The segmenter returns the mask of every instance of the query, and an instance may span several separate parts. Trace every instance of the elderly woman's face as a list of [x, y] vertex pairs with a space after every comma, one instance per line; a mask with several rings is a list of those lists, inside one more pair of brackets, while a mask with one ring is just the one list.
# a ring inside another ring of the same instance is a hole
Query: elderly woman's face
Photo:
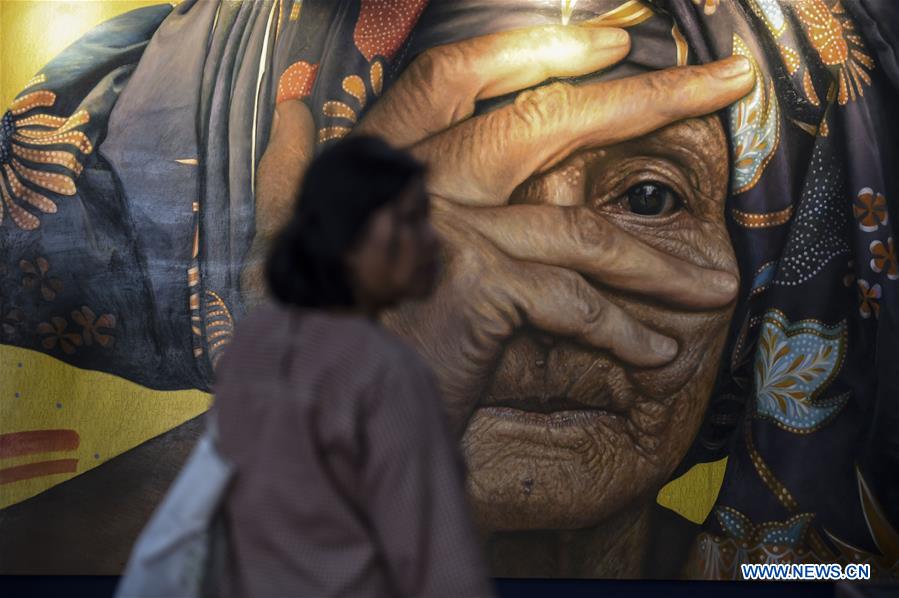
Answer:
[[[627, 33], [611, 28], [542, 26], [501, 32], [432, 48], [417, 58], [359, 125], [359, 131], [383, 135], [428, 163], [433, 225], [443, 240], [441, 275], [432, 298], [383, 314], [383, 323], [412, 343], [434, 368], [453, 427], [462, 437], [475, 513], [484, 530], [578, 529], [594, 526], [623, 508], [652, 501], [693, 442], [712, 390], [737, 290], [737, 266], [725, 227], [724, 204], [728, 182], [728, 154], [722, 127], [713, 113], [745, 95], [755, 82], [749, 62], [738, 57], [703, 66], [654, 71], [631, 77], [578, 83], [545, 83], [549, 76], [569, 77], [598, 72], [625, 57], [630, 50]], [[475, 100], [513, 94], [514, 101], [474, 114]]]
[[[678, 357], [661, 368], [636, 368], [622, 363], [607, 353], [525, 326], [504, 345], [486, 389], [468, 421], [463, 444], [470, 471], [470, 491], [479, 521], [488, 529], [503, 530], [580, 528], [593, 525], [633, 501], [653, 497], [687, 451], [699, 427], [713, 386], [732, 307], [700, 311], [673, 310], [663, 302], [599, 288], [605, 297], [642, 322], [678, 341]], [[716, 116], [683, 121], [645, 137], [599, 150], [580, 152], [550, 172], [527, 181], [514, 194], [511, 202], [586, 206], [654, 248], [694, 264], [738, 273], [726, 229], [723, 204], [728, 184], [727, 153], [723, 131]], [[642, 276], [652, 277], [658, 274], [633, 263]], [[535, 225], [530, 235], [547, 234]], [[533, 285], [548, 284], [538, 278]]]

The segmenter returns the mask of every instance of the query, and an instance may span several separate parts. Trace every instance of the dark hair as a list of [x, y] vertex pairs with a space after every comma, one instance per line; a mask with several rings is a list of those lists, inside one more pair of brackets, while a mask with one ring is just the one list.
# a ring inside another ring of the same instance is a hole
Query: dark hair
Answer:
[[312, 161], [305, 174], [295, 210], [289, 222], [275, 240], [266, 265], [266, 278], [272, 295], [283, 303], [306, 307], [352, 306], [355, 300], [348, 281], [344, 258], [360, 239], [373, 213], [383, 206], [396, 200], [414, 179], [424, 175], [425, 166], [405, 152], [393, 148], [383, 141], [373, 137], [359, 136], [340, 141], [325, 150]]

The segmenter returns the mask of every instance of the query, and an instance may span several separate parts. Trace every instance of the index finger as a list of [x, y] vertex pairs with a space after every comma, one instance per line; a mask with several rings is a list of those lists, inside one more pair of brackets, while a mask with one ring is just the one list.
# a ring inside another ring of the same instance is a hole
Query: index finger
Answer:
[[608, 27], [590, 28], [554, 25], [547, 25], [500, 32], [432, 48], [419, 55], [378, 102], [374, 104], [353, 133], [379, 135], [390, 143], [400, 147], [409, 146], [470, 116], [477, 101], [500, 96], [536, 85], [552, 77], [572, 77], [587, 74], [609, 66], [625, 57], [630, 49], [629, 35], [622, 29]]
[[676, 306], [692, 309], [720, 308], [734, 300], [739, 283], [735, 276], [726, 272], [701, 267], [662, 252], [641, 241], [588, 208], [532, 205], [514, 205], [497, 208], [467, 208], [450, 205], [437, 200], [433, 202], [435, 214], [449, 212], [453, 217], [484, 236], [503, 252], [516, 259], [575, 270], [603, 284], [626, 291], [662, 299]]
[[676, 121], [705, 115], [728, 106], [748, 93], [755, 83], [751, 62], [741, 56], [734, 57], [701, 66], [677, 67], [621, 79], [577, 86], [557, 83], [522, 92], [512, 104], [466, 121], [417, 145], [412, 151], [420, 160], [441, 165], [431, 173], [429, 188], [435, 194], [462, 204], [481, 205], [502, 205], [518, 185], [534, 174], [548, 170], [579, 148], [607, 146], [644, 135]]

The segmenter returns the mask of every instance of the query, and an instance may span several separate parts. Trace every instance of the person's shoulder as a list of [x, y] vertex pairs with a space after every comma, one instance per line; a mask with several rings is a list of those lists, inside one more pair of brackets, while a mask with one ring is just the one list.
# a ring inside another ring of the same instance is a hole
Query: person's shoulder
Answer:
[[373, 366], [370, 370], [372, 374], [382, 376], [386, 373], [409, 372], [420, 373], [430, 371], [425, 361], [408, 342], [384, 327], [379, 323], [366, 318], [354, 318], [346, 318], [342, 323], [346, 338], [351, 339], [351, 352], [359, 356], [359, 360], [368, 360]]
[[280, 350], [284, 343], [279, 340], [282, 336], [279, 331], [284, 330], [290, 317], [288, 310], [279, 304], [266, 302], [255, 307], [238, 320], [234, 328], [233, 335], [223, 351], [217, 369], [217, 379], [221, 378], [223, 374], [231, 369], [228, 365], [233, 362], [244, 363], [248, 360], [254, 361], [261, 351], [267, 354]]

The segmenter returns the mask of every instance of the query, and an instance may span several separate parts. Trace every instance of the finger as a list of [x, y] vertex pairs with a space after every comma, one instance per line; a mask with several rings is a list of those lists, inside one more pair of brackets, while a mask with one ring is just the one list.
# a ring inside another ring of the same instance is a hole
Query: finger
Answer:
[[460, 203], [475, 205], [499, 205], [505, 203], [513, 190], [530, 175], [547, 170], [580, 148], [606, 146], [644, 135], [673, 122], [710, 113], [733, 103], [751, 90], [755, 80], [750, 63], [743, 57], [737, 56], [703, 66], [679, 67], [621, 79], [578, 86], [556, 83], [520, 93], [513, 104], [466, 121], [415, 146], [412, 153], [428, 163], [439, 164], [431, 174], [429, 185], [433, 193]]
[[[525, 265], [522, 273], [511, 286], [516, 290], [513, 300], [518, 308], [524, 312], [530, 324], [548, 333], [568, 337], [597, 349], [607, 350], [623, 362], [639, 367], [658, 367], [671, 361], [677, 354], [677, 341], [652, 330], [606, 299], [578, 274], [570, 270], [547, 266]], [[533, 284], [538, 279], [542, 284]]]
[[629, 37], [623, 29], [566, 27], [556, 25], [535, 27], [497, 33], [432, 48], [417, 57], [398, 80], [370, 110], [353, 133], [380, 135], [392, 144], [402, 147], [409, 146], [470, 116], [477, 101], [534, 86], [550, 78], [579, 76], [602, 69], [624, 58], [629, 50]]
[[240, 291], [244, 305], [250, 308], [263, 302], [266, 288], [264, 265], [271, 241], [288, 220], [299, 192], [303, 175], [313, 154], [315, 125], [311, 113], [306, 105], [298, 100], [288, 100], [280, 103], [275, 109], [268, 143], [257, 168], [254, 186], [255, 204], [255, 234], [247, 256], [244, 260], [240, 276]]
[[298, 196], [303, 176], [314, 152], [315, 124], [309, 108], [299, 100], [289, 100], [279, 103], [275, 110], [268, 143], [258, 165], [255, 182], [256, 220], [256, 233], [264, 237], [271, 237], [285, 224]]
[[433, 205], [435, 214], [448, 210], [456, 221], [486, 237], [499, 249], [514, 259], [573, 269], [608, 286], [642, 295], [660, 298], [675, 306], [696, 309], [721, 307], [733, 301], [738, 289], [738, 279], [729, 273], [700, 267], [662, 252], [644, 243], [588, 208], [529, 205], [516, 205], [499, 208], [473, 208], [450, 207], [436, 199]]

